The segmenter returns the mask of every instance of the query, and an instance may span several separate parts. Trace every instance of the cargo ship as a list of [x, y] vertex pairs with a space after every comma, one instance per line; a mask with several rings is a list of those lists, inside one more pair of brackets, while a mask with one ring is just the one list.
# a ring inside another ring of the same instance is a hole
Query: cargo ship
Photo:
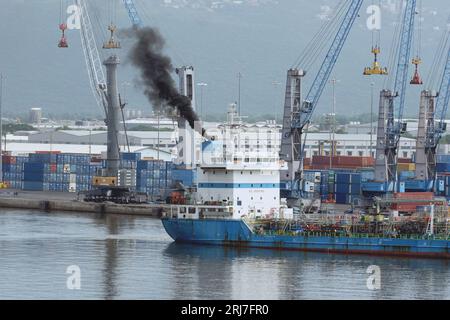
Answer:
[[420, 235], [396, 236], [380, 236], [360, 233], [350, 234], [332, 232], [310, 232], [300, 228], [289, 229], [291, 228], [257, 229], [244, 220], [197, 218], [199, 219], [171, 217], [166, 216], [162, 220], [165, 230], [177, 242], [182, 242], [198, 244], [215, 245], [255, 248], [290, 250], [351, 254], [387, 255], [411, 257], [421, 257], [450, 259], [450, 242], [449, 238]]
[[[389, 198], [375, 199], [374, 212], [368, 212], [350, 207], [346, 210], [332, 203], [327, 210], [322, 207], [321, 188], [317, 198], [306, 192], [296, 206], [288, 205], [288, 200], [282, 197], [280, 177], [286, 166], [279, 158], [276, 150], [269, 148], [254, 154], [249, 150], [232, 149], [229, 145], [239, 147], [240, 133], [244, 131], [238, 129], [240, 124], [232, 107], [228, 122], [222, 126], [223, 136], [227, 136], [230, 142], [217, 140], [204, 144], [202, 164], [197, 169], [197, 190], [185, 190], [171, 195], [170, 205], [165, 207], [162, 218], [162, 223], [169, 236], [177, 242], [255, 248], [309, 251], [350, 254], [390, 255], [450, 259], [449, 214], [446, 198], [438, 198], [432, 193], [398, 193]], [[341, 188], [350, 191], [353, 186], [361, 182], [350, 174], [341, 176], [349, 183]], [[304, 183], [305, 191], [315, 189], [313, 183]], [[264, 134], [264, 128], [260, 126], [258, 130], [260, 137]], [[245, 134], [249, 135], [249, 128], [245, 128]], [[264, 141], [271, 140], [265, 136]], [[268, 126], [266, 132], [272, 129]]]

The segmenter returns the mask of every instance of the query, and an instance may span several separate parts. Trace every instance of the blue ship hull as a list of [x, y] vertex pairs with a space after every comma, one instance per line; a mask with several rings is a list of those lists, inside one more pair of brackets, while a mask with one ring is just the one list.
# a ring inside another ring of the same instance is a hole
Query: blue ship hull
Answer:
[[201, 244], [259, 248], [308, 251], [351, 254], [391, 255], [415, 257], [441, 258], [450, 259], [450, 240], [424, 239], [385, 238], [363, 237], [355, 237], [296, 235], [260, 235], [253, 232], [244, 221], [236, 220], [201, 220], [185, 219], [163, 218], [162, 222], [166, 231], [174, 241]]

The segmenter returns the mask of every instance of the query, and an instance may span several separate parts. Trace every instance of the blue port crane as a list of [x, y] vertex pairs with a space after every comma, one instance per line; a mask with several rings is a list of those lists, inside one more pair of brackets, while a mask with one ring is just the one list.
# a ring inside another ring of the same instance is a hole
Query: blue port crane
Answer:
[[[443, 47], [437, 52], [436, 61], [441, 62], [439, 57], [446, 57], [445, 65], [439, 87], [439, 91], [431, 90], [424, 90], [421, 94], [418, 133], [416, 144], [416, 172], [414, 181], [408, 181], [405, 188], [415, 191], [433, 191], [436, 187], [435, 182], [437, 178], [436, 159], [437, 150], [440, 140], [447, 129], [447, 125], [445, 121], [450, 100], [450, 46], [448, 45], [450, 40], [450, 29], [445, 32], [445, 39]], [[445, 50], [447, 50], [447, 54], [445, 56]]]
[[133, 0], [123, 0], [124, 5], [128, 13], [130, 19], [134, 28], [138, 28], [142, 27], [142, 21], [137, 10]]
[[408, 77], [408, 71], [411, 54], [411, 49], [414, 30], [414, 24], [416, 12], [416, 0], [406, 0], [403, 15], [400, 26], [399, 38], [394, 40], [393, 45], [398, 45], [398, 49], [395, 68], [395, 76], [392, 89], [383, 89], [380, 94], [379, 116], [377, 130], [377, 143], [375, 165], [375, 177], [374, 181], [362, 184], [362, 188], [363, 192], [372, 193], [384, 193], [396, 191], [398, 187], [397, 166], [397, 154], [401, 135], [407, 130], [406, 124], [403, 120], [403, 115], [405, 104], [405, 96]]
[[286, 175], [286, 180], [290, 183], [288, 197], [295, 200], [302, 198], [302, 191], [304, 146], [302, 142], [302, 135], [310, 121], [314, 111], [322, 94], [344, 45], [351, 29], [359, 13], [364, 0], [352, 0], [347, 2], [349, 3], [338, 29], [317, 74], [306, 97], [300, 105], [300, 78], [305, 75], [305, 71], [297, 69], [292, 69], [288, 71], [288, 79], [286, 89], [285, 119], [283, 122], [283, 129], [282, 146], [280, 155], [288, 164], [290, 173]]

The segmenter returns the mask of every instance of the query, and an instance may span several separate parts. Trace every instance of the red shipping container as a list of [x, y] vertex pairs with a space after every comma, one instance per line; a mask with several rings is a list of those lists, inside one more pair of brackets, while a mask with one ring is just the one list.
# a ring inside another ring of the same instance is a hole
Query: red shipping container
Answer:
[[402, 199], [421, 200], [433, 200], [434, 196], [433, 192], [406, 192], [404, 193], [394, 193], [394, 198], [397, 199]]
[[5, 154], [2, 158], [3, 163], [6, 164], [16, 164], [16, 157], [14, 156], [6, 155], [5, 157]]
[[50, 171], [51, 173], [55, 173], [57, 170], [57, 165], [55, 164], [50, 164]]
[[398, 158], [398, 163], [413, 163], [412, 160], [413, 159], [407, 158]]

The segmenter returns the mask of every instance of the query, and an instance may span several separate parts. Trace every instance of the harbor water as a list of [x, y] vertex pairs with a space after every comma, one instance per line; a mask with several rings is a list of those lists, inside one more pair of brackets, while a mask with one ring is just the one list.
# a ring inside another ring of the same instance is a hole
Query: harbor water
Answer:
[[[450, 299], [450, 261], [436, 260], [293, 252], [176, 244], [167, 236], [159, 219], [113, 215], [102, 215], [46, 212], [2, 209], [0, 213], [0, 299], [226, 299]], [[371, 283], [368, 270], [379, 270], [379, 279]], [[75, 273], [77, 281], [72, 281]]]

